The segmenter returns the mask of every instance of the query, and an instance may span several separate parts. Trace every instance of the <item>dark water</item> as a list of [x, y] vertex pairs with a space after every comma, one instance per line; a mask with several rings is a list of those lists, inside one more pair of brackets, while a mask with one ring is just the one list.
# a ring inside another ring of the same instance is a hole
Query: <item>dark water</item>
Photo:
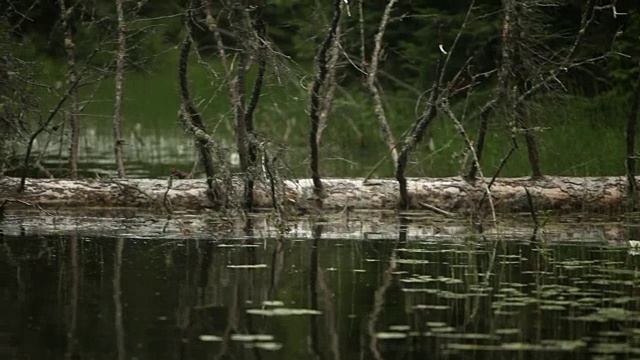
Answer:
[[631, 252], [626, 242], [576, 242], [482, 241], [477, 238], [454, 237], [441, 240], [323, 240], [320, 228], [313, 239], [164, 240], [72, 236], [3, 235], [0, 246], [0, 359], [472, 359], [640, 359], [640, 258]]

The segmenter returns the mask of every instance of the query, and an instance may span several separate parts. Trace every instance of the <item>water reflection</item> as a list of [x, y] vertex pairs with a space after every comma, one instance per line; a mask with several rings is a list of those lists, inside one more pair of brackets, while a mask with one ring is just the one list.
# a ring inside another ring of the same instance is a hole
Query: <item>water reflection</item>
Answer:
[[627, 248], [606, 242], [534, 243], [527, 238], [498, 242], [474, 238], [449, 240], [407, 240], [401, 225], [398, 238], [361, 241], [323, 237], [324, 225], [314, 224], [312, 240], [255, 237], [248, 223], [246, 236], [239, 240], [165, 240], [97, 237], [72, 234], [63, 236], [3, 235], [0, 253], [0, 358], [189, 359], [301, 359], [365, 359], [433, 358], [437, 359], [588, 358], [631, 358], [640, 356], [640, 258], [628, 254]]

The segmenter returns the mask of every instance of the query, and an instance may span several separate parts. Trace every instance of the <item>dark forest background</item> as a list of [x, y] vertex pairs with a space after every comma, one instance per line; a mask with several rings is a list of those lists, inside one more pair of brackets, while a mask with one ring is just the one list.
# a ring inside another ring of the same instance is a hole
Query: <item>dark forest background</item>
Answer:
[[[595, 142], [603, 128], [612, 127], [624, 138], [623, 129], [633, 109], [640, 58], [640, 2], [629, 0], [523, 0], [514, 2], [520, 7], [522, 50], [516, 62], [521, 62], [522, 86], [526, 90], [552, 72], [558, 75], [528, 100], [539, 137], [558, 124], [570, 125], [562, 129], [595, 127], [593, 137], [584, 141]], [[384, 36], [378, 79], [392, 125], [399, 134], [415, 119], [408, 119], [407, 104], [425, 101], [435, 79], [441, 44], [445, 50], [457, 41], [443, 76], [443, 83], [450, 91], [448, 100], [456, 111], [464, 106], [480, 108], [500, 85], [499, 70], [503, 61], [504, 1], [478, 0], [469, 14], [470, 0], [399, 0], [395, 5]], [[2, 100], [3, 147], [17, 139], [27, 140], [52, 106], [50, 101], [44, 105], [38, 90], [60, 88], [66, 79], [54, 79], [53, 73], [65, 74], [65, 39], [58, 0], [23, 1], [3, 0], [0, 4], [0, 50], [2, 54], [0, 95]], [[277, 84], [285, 73], [304, 87], [313, 79], [314, 59], [333, 15], [333, 2], [314, 0], [253, 0], [240, 2], [251, 18], [259, 7], [265, 23], [273, 61], [267, 80]], [[126, 68], [129, 73], [140, 72], [175, 77], [174, 73], [162, 75], [163, 64], [185, 37], [184, 16], [187, 2], [182, 0], [151, 0], [147, 1], [125, 1], [128, 37]], [[337, 81], [342, 91], [362, 96], [343, 101], [359, 102], [368, 96], [363, 84], [380, 19], [387, 1], [364, 1], [360, 15], [359, 2], [352, 0], [343, 9]], [[77, 2], [67, 1], [69, 21], [75, 44], [75, 56], [80, 64], [87, 63], [103, 75], [113, 70], [117, 43], [117, 24], [115, 0], [91, 0]], [[220, 31], [231, 57], [246, 39], [239, 38], [231, 23], [230, 1], [213, 1], [210, 10], [216, 15]], [[215, 62], [217, 53], [215, 39], [204, 26], [195, 26], [192, 34], [200, 54]], [[569, 63], [563, 64], [564, 58], [579, 33], [586, 8], [591, 21]], [[499, 110], [489, 128], [500, 129], [505, 140], [509, 137], [508, 122]], [[615, 169], [595, 169], [595, 173], [619, 172], [625, 150], [621, 148]], [[478, 120], [471, 117], [465, 123], [474, 137]], [[487, 160], [495, 168], [501, 157], [489, 154]], [[300, 121], [300, 144], [304, 144], [306, 128]], [[359, 144], [380, 140], [364, 134]], [[304, 118], [305, 99], [298, 104]], [[292, 75], [281, 69], [293, 67]], [[455, 149], [447, 156], [455, 156]]]

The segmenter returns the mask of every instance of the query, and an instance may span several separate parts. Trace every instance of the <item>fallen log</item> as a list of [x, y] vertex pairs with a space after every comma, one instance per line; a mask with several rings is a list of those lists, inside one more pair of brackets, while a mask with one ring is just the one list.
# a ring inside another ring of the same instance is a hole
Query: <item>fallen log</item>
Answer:
[[[74, 207], [129, 208], [156, 209], [161, 211], [200, 210], [210, 208], [211, 204], [206, 195], [206, 185], [203, 179], [172, 180], [170, 189], [168, 180], [158, 179], [92, 179], [76, 180], [54, 179], [27, 179], [24, 192], [16, 192], [21, 179], [10, 177], [0, 178], [0, 204], [30, 204], [39, 206], [45, 209]], [[496, 179], [491, 189], [491, 199], [497, 212], [530, 212], [531, 208], [526, 192], [530, 193], [535, 210], [557, 210], [561, 212], [584, 212], [617, 213], [625, 210], [627, 177], [549, 177], [533, 180], [527, 177]], [[409, 178], [407, 184], [410, 197], [409, 209], [438, 209], [449, 212], [466, 214], [485, 211], [490, 208], [482, 180], [471, 182], [459, 177], [443, 178]], [[394, 179], [379, 179], [364, 181], [360, 178], [331, 178], [322, 180], [326, 195], [322, 200], [324, 210], [379, 209], [396, 209], [398, 201], [398, 185]], [[311, 179], [284, 181], [281, 201], [289, 207], [302, 212], [313, 211], [316, 202]], [[254, 199], [256, 208], [271, 208], [273, 203], [270, 189], [264, 184], [257, 184]], [[232, 197], [240, 205], [242, 190], [241, 181], [236, 178]]]

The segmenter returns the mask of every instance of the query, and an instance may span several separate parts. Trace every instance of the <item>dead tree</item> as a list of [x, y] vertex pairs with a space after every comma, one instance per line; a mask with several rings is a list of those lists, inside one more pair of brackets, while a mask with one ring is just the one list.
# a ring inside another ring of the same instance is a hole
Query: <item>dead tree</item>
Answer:
[[46, 119], [40, 122], [38, 128], [30, 136], [27, 144], [24, 157], [23, 170], [18, 191], [21, 192], [25, 190], [25, 183], [29, 166], [29, 162], [34, 143], [38, 136], [50, 127], [53, 120], [59, 113], [63, 105], [74, 92], [76, 92], [80, 82], [89, 66], [88, 64], [98, 51], [98, 48], [92, 52], [84, 66], [78, 73], [78, 75], [73, 83], [69, 84], [69, 87], [63, 96], [61, 96], [56, 105], [49, 113]]
[[636, 167], [635, 141], [636, 135], [636, 126], [640, 110], [640, 63], [638, 63], [638, 77], [635, 86], [633, 97], [631, 110], [627, 121], [626, 136], [626, 140], [627, 160], [626, 158], [628, 185], [628, 191], [631, 196], [635, 195], [637, 188], [637, 184], [635, 179]]
[[[522, 135], [525, 139], [527, 146], [527, 154], [531, 168], [531, 174], [534, 178], [543, 176], [538, 151], [536, 123], [529, 115], [531, 98], [543, 92], [552, 94], [557, 83], [564, 89], [560, 77], [570, 69], [596, 63], [608, 57], [610, 52], [588, 58], [579, 58], [577, 50], [583, 42], [586, 32], [594, 22], [595, 14], [612, 6], [595, 6], [596, 0], [589, 0], [584, 3], [579, 26], [569, 46], [556, 50], [541, 42], [548, 40], [550, 34], [546, 33], [541, 13], [545, 7], [558, 5], [556, 0], [503, 0], [502, 51], [496, 89], [492, 98], [479, 110], [480, 124], [476, 146], [476, 153], [479, 159], [482, 155], [489, 121], [492, 114], [499, 110], [508, 120], [511, 131], [512, 145], [503, 159], [494, 178], [504, 165], [510, 156], [518, 147], [517, 136]], [[467, 177], [474, 180], [477, 170], [473, 163]]]
[[386, 6], [379, 24], [378, 30], [375, 37], [374, 44], [374, 48], [371, 55], [371, 59], [366, 79], [366, 84], [369, 91], [371, 93], [374, 104], [374, 111], [379, 123], [380, 128], [385, 142], [390, 150], [394, 163], [398, 163], [398, 154], [394, 137], [386, 117], [381, 94], [377, 82], [377, 76], [382, 47], [382, 41], [393, 7], [397, 0], [389, 0]]
[[124, 0], [115, 0], [117, 17], [118, 47], [116, 58], [115, 81], [115, 93], [114, 112], [112, 122], [114, 142], [114, 150], [116, 166], [118, 177], [123, 178], [126, 176], [123, 158], [123, 149], [124, 141], [122, 138], [121, 127], [122, 117], [121, 119], [123, 96], [123, 89], [125, 65], [126, 47], [126, 39], [127, 33], [123, 5]]
[[[207, 0], [202, 0], [201, 4], [205, 17], [206, 26], [213, 35], [219, 57], [224, 70], [229, 97], [233, 111], [237, 149], [240, 161], [240, 167], [244, 177], [244, 196], [243, 205], [246, 211], [253, 210], [253, 198], [258, 148], [255, 136], [253, 116], [258, 104], [261, 94], [268, 61], [267, 51], [266, 26], [263, 14], [265, 4], [264, 0], [259, 0], [251, 13], [255, 14], [254, 19], [251, 18], [243, 2], [239, 0], [234, 0], [229, 3], [230, 11], [230, 23], [232, 32], [236, 40], [237, 52], [237, 59], [234, 64], [228, 62], [226, 48], [218, 27], [218, 22], [211, 10], [211, 2]], [[248, 102], [245, 92], [247, 76], [253, 54], [257, 59], [258, 71]]]
[[[257, 171], [257, 141], [255, 135], [253, 116], [258, 104], [262, 91], [262, 87], [267, 66], [267, 50], [266, 27], [264, 16], [264, 9], [265, 5], [263, 1], [258, 1], [252, 12], [255, 16], [251, 18], [242, 1], [236, 0], [232, 2], [232, 27], [239, 45], [239, 51], [238, 66], [231, 86], [235, 95], [230, 96], [236, 100], [232, 104], [236, 121], [236, 137], [241, 169], [245, 177], [244, 194], [244, 209], [250, 212], [253, 208], [253, 197], [255, 178]], [[246, 77], [249, 70], [249, 65], [252, 54], [257, 58], [258, 68], [248, 103], [245, 100]]]
[[506, 102], [507, 111], [511, 119], [511, 128], [516, 129], [523, 134], [527, 145], [527, 153], [531, 169], [532, 178], [539, 178], [543, 176], [540, 164], [536, 138], [532, 128], [531, 122], [527, 115], [527, 111], [522, 103], [516, 100], [526, 91], [527, 73], [532, 65], [524, 49], [526, 45], [524, 37], [527, 28], [524, 24], [526, 11], [534, 11], [526, 8], [522, 0], [503, 0], [503, 9], [502, 60], [500, 85]]
[[190, 7], [187, 12], [185, 21], [187, 32], [180, 49], [180, 53], [178, 73], [182, 105], [181, 118], [187, 131], [194, 135], [201, 164], [205, 172], [209, 199], [216, 205], [226, 201], [215, 186], [215, 171], [212, 151], [212, 147], [215, 145], [211, 137], [207, 134], [205, 126], [201, 116], [194, 103], [189, 91], [187, 75], [187, 69], [189, 53], [192, 45], [190, 20], [192, 16], [192, 8]]
[[[67, 83], [71, 84], [75, 83], [78, 76], [77, 72], [75, 47], [74, 38], [71, 28], [71, 17], [79, 1], [68, 7], [65, 0], [58, 0], [60, 12], [60, 18], [64, 36], [64, 46], [67, 58], [68, 76]], [[73, 178], [78, 178], [78, 151], [80, 131], [79, 117], [79, 103], [77, 86], [70, 86], [72, 93], [70, 94], [71, 102], [71, 106], [69, 115], [71, 131], [69, 147], [69, 161], [71, 176]]]
[[326, 83], [320, 103], [319, 117], [319, 121], [317, 137], [318, 146], [320, 146], [322, 135], [328, 124], [335, 97], [335, 93], [338, 87], [338, 80], [337, 78], [339, 65], [339, 61], [341, 57], [341, 46], [340, 42], [343, 34], [342, 27], [342, 21], [339, 21], [334, 39], [328, 53], [329, 58], [327, 64], [328, 71], [327, 72]]
[[237, 58], [237, 65], [235, 75], [231, 81], [230, 87], [232, 87], [236, 97], [232, 103], [234, 111], [236, 140], [236, 145], [240, 160], [240, 166], [242, 173], [248, 176], [249, 163], [248, 162], [248, 137], [247, 128], [245, 120], [246, 110], [246, 101], [245, 97], [246, 77], [249, 64], [249, 50], [245, 43], [248, 39], [246, 37], [246, 28], [248, 25], [246, 22], [244, 5], [242, 0], [233, 0], [231, 3], [231, 18], [232, 25], [236, 38], [238, 47]]
[[315, 60], [316, 68], [315, 75], [310, 94], [311, 99], [310, 112], [311, 128], [309, 134], [309, 141], [311, 152], [311, 166], [312, 179], [314, 186], [314, 192], [317, 198], [321, 200], [323, 193], [323, 188], [320, 175], [319, 166], [319, 156], [318, 133], [320, 122], [320, 112], [321, 88], [324, 86], [328, 71], [328, 53], [336, 34], [341, 15], [341, 0], [334, 0], [333, 15], [329, 28], [322, 42], [319, 47]]
[[[254, 176], [257, 171], [258, 159], [258, 150], [257, 141], [254, 128], [254, 114], [261, 96], [264, 79], [267, 67], [267, 52], [266, 23], [264, 17], [264, 3], [259, 1], [254, 11], [255, 17], [253, 27], [255, 37], [258, 67], [257, 73], [252, 90], [250, 99], [244, 115], [245, 121], [245, 126], [248, 138], [248, 155], [248, 177], [246, 183], [244, 201], [245, 208], [249, 211], [253, 210], [253, 206]], [[276, 200], [274, 197], [274, 205]]]
[[437, 105], [440, 98], [440, 76], [444, 63], [443, 65], [442, 55], [437, 64], [435, 80], [434, 80], [429, 99], [421, 116], [417, 118], [410, 132], [407, 136], [404, 144], [395, 163], [395, 177], [399, 185], [399, 193], [400, 197], [399, 208], [404, 210], [409, 208], [409, 197], [407, 189], [407, 180], [405, 176], [406, 167], [408, 162], [408, 158], [410, 154], [422, 140], [425, 132], [437, 114]]

